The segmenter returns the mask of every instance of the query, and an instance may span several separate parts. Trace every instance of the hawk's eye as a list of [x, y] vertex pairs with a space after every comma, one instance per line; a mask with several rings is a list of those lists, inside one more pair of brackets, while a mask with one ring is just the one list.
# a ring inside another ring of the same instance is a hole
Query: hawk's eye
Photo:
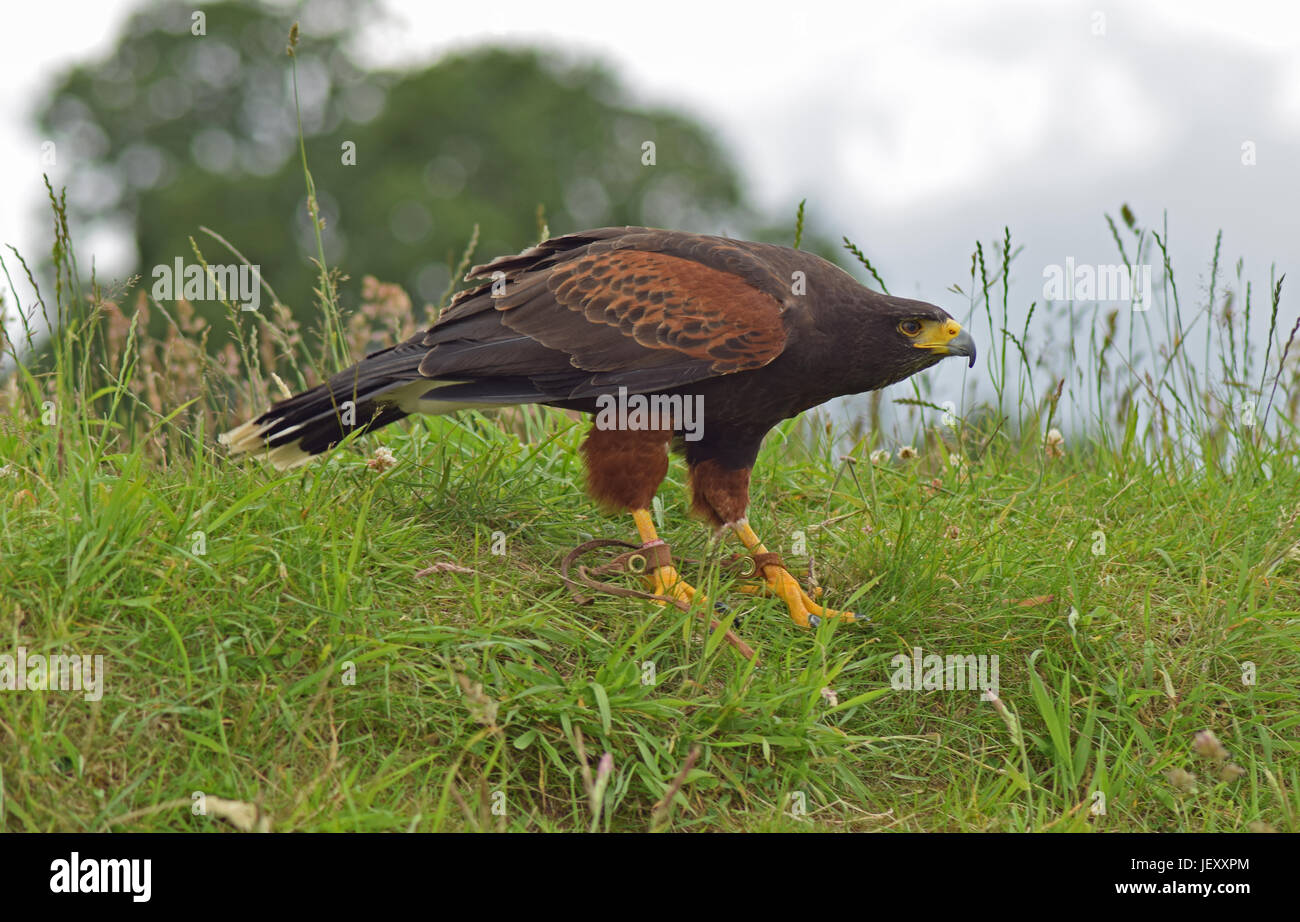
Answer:
[[920, 333], [922, 326], [920, 322], [914, 319], [903, 320], [897, 328], [904, 334], [910, 337], [914, 337]]

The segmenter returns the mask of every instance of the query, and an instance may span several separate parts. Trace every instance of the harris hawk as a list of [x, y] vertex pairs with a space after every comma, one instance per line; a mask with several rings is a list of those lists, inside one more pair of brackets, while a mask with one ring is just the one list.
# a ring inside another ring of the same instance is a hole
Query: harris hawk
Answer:
[[[596, 418], [582, 445], [589, 493], [603, 508], [631, 513], [644, 548], [659, 548], [644, 578], [656, 595], [689, 603], [697, 593], [675, 570], [651, 519], [651, 502], [668, 469], [670, 446], [685, 454], [694, 511], [718, 529], [731, 529], [743, 542], [768, 590], [783, 600], [796, 624], [815, 625], [824, 617], [859, 618], [818, 605], [751, 529], [746, 518], [751, 470], [765, 434], [778, 423], [837, 396], [882, 389], [950, 356], [976, 357], [975, 342], [947, 312], [931, 304], [875, 293], [816, 254], [774, 245], [644, 227], [612, 227], [565, 235], [473, 268], [465, 279], [476, 284], [458, 294], [432, 327], [391, 348], [375, 352], [323, 384], [278, 403], [219, 439], [235, 454], [261, 454], [279, 469], [295, 467], [328, 450], [353, 431], [369, 431], [412, 414], [536, 403], [590, 413]], [[615, 394], [624, 410], [638, 395], [662, 413], [609, 413]]]

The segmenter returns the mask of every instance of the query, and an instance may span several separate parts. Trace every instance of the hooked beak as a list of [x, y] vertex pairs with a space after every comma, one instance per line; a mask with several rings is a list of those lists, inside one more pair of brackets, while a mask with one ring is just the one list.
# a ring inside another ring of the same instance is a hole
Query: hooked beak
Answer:
[[945, 321], [932, 321], [926, 322], [922, 331], [913, 344], [916, 348], [926, 348], [945, 356], [969, 356], [969, 368], [974, 366], [977, 353], [975, 341], [955, 320], [950, 319]]

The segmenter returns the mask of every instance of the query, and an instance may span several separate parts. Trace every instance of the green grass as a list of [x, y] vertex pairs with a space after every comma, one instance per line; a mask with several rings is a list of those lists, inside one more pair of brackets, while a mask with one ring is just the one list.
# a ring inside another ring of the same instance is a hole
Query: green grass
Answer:
[[[1139, 458], [1076, 447], [1044, 468], [1037, 448], [1003, 440], [959, 479], [928, 455], [908, 463], [845, 462], [788, 427], [771, 438], [755, 475], [753, 524], [788, 554], [790, 534], [802, 530], [830, 600], [870, 612], [874, 625], [797, 630], [776, 601], [741, 595], [705, 566], [689, 575], [731, 602], [761, 660], [753, 666], [688, 614], [612, 597], [577, 607], [557, 578], [561, 553], [587, 537], [628, 537], [631, 523], [596, 515], [583, 495], [576, 449], [582, 428], [557, 412], [536, 416], [525, 440], [484, 417], [434, 420], [380, 435], [400, 464], [379, 474], [347, 448], [307, 471], [283, 475], [223, 462], [206, 447], [184, 461], [149, 462], [142, 450], [106, 454], [72, 422], [51, 428], [13, 411], [0, 438], [10, 468], [0, 496], [0, 563], [6, 644], [36, 653], [103, 653], [107, 693], [92, 704], [74, 692], [0, 693], [1, 822], [7, 830], [212, 829], [221, 825], [186, 808], [192, 791], [259, 804], [279, 830], [564, 829], [1242, 830], [1255, 822], [1294, 832], [1300, 803], [1296, 564], [1285, 555], [1300, 539], [1300, 521], [1277, 514], [1280, 500], [1300, 497], [1293, 466], [1280, 478], [1170, 476]], [[978, 692], [891, 690], [891, 658], [919, 646], [929, 652], [999, 656], [1001, 700], [1018, 718], [1022, 739]], [[665, 486], [666, 535], [682, 555], [708, 558], [702, 528], [685, 520], [680, 468]], [[1195, 733], [1213, 729], [1244, 773], [1228, 782], [1191, 749]], [[606, 751], [614, 765], [596, 801], [577, 753], [582, 744], [592, 773]], [[653, 812], [695, 746], [700, 754], [668, 811]], [[1168, 776], [1176, 768], [1196, 774], [1195, 790], [1180, 790]], [[413, 575], [440, 561], [473, 571]], [[1105, 792], [1105, 815], [1092, 814], [1093, 791]], [[505, 534], [505, 555], [492, 554], [493, 532]], [[1254, 663], [1256, 684], [1242, 684], [1244, 662]], [[1096, 530], [1105, 531], [1105, 553], [1093, 554]]]
[[[43, 295], [24, 262], [0, 261], [13, 305], [20, 275], [32, 293], [18, 308], [32, 346], [32, 313], [46, 307], [57, 332], [44, 352], [7, 344], [11, 372], [0, 389], [0, 653], [103, 655], [106, 691], [95, 702], [74, 691], [0, 691], [0, 828], [8, 830], [228, 830], [226, 800], [251, 804], [274, 830], [947, 830], [1300, 831], [1300, 478], [1297, 448], [1300, 384], [1279, 317], [1281, 279], [1270, 278], [1267, 348], [1249, 339], [1252, 289], [1242, 275], [1223, 304], [1216, 242], [1208, 300], [1198, 311], [1181, 301], [1166, 257], [1157, 305], [1122, 327], [1114, 313], [1046, 305], [1009, 327], [1010, 236], [971, 257], [968, 325], [987, 338], [979, 373], [996, 395], [950, 428], [938, 423], [928, 378], [913, 379], [902, 422], [917, 434], [917, 458], [872, 463], [871, 449], [901, 446], [872, 426], [850, 447], [822, 426], [794, 420], [770, 434], [755, 472], [750, 520], [772, 549], [813, 570], [831, 605], [868, 613], [872, 624], [796, 629], [778, 601], [740, 593], [701, 526], [688, 522], [680, 464], [663, 487], [663, 529], [690, 580], [730, 604], [759, 660], [745, 660], [694, 614], [608, 596], [575, 605], [557, 571], [566, 550], [593, 537], [631, 538], [631, 522], [598, 515], [584, 495], [577, 448], [585, 427], [556, 411], [424, 420], [343, 446], [322, 462], [288, 475], [224, 458], [212, 433], [266, 400], [272, 371], [301, 385], [332, 369], [353, 330], [338, 314], [340, 275], [323, 264], [320, 350], [310, 351], [277, 298], [266, 317], [230, 312], [231, 347], [218, 363], [204, 347], [214, 329], [141, 296], [134, 312], [117, 307], [126, 292], [82, 287], [62, 202], [53, 191], [55, 290]], [[999, 657], [999, 694], [894, 688], [895, 656], [926, 653]], [[1045, 439], [1063, 403], [1085, 419], [1059, 455]], [[1137, 263], [1164, 243], [1123, 211]], [[1037, 346], [1059, 366], [1028, 354], [1041, 327], [1072, 332], [1069, 349]], [[138, 338], [148, 304], [171, 321], [165, 344]], [[1183, 343], [1204, 318], [1206, 361], [1192, 361]], [[366, 463], [375, 445], [390, 447], [399, 464], [381, 472]], [[207, 816], [190, 810], [196, 791], [207, 797]], [[1242, 400], [1259, 414], [1243, 425]]]

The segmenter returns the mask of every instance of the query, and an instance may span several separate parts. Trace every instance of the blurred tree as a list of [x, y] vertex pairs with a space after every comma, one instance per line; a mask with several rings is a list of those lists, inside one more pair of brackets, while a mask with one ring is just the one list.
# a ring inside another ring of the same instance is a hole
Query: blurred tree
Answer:
[[[487, 48], [449, 56], [420, 71], [367, 73], [349, 57], [349, 43], [373, 7], [316, 0], [301, 8], [302, 34], [297, 50], [298, 90], [308, 159], [324, 218], [326, 260], [353, 277], [370, 274], [405, 285], [417, 302], [437, 302], [476, 223], [481, 227], [479, 258], [515, 251], [538, 238], [540, 205], [552, 235], [607, 224], [643, 224], [740, 233], [752, 222], [731, 164], [705, 130], [678, 114], [634, 105], [605, 67], [547, 52]], [[193, 234], [210, 262], [232, 261], [217, 243], [199, 234], [200, 224], [214, 229], [242, 251], [310, 328], [313, 324], [316, 247], [308, 216], [287, 43], [292, 18], [283, 9], [254, 3], [205, 3], [201, 27], [193, 7], [164, 3], [134, 13], [108, 58], [76, 67], [59, 80], [39, 115], [42, 131], [70, 155], [69, 199], [74, 217], [134, 236], [136, 269], [150, 285], [152, 266], [194, 259], [188, 239]], [[211, 320], [220, 323], [220, 304], [195, 305]], [[344, 305], [356, 305], [358, 285], [344, 291]]]

